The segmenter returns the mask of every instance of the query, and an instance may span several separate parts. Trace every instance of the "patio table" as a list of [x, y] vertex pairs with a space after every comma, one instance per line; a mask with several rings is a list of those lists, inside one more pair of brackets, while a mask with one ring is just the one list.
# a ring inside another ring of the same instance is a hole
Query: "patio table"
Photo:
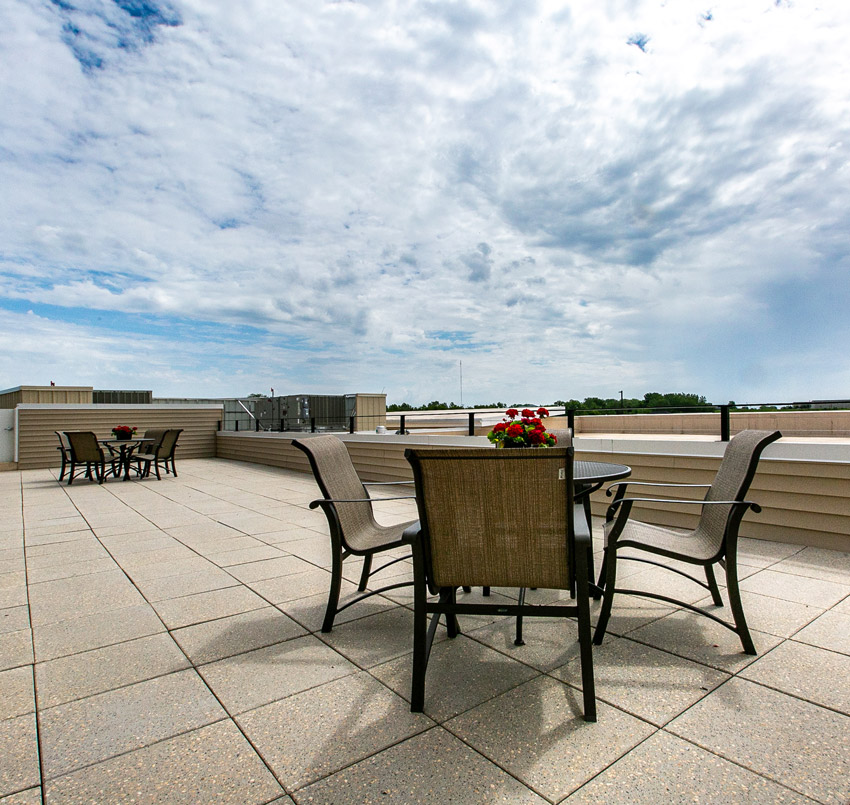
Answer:
[[133, 451], [143, 444], [155, 441], [154, 439], [142, 437], [134, 437], [130, 439], [122, 439], [112, 438], [99, 440], [100, 443], [108, 448], [111, 454], [115, 454], [114, 446], [119, 448], [118, 453], [119, 471], [117, 475], [121, 475], [123, 470], [124, 480], [129, 480], [130, 474], [130, 461]]

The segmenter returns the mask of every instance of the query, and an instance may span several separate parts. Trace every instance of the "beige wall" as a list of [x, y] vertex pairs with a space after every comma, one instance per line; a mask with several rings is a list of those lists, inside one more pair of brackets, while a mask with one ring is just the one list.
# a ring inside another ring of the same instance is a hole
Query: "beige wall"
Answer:
[[356, 408], [355, 431], [373, 431], [379, 426], [387, 424], [386, 417], [386, 394], [363, 394], [357, 393], [355, 402]]
[[78, 430], [93, 431], [101, 438], [109, 438], [113, 427], [120, 424], [136, 426], [140, 434], [149, 428], [182, 428], [176, 455], [177, 459], [215, 456], [215, 436], [222, 413], [222, 406], [183, 406], [75, 405], [60, 406], [48, 405], [22, 405], [17, 408], [18, 466], [19, 470], [59, 466], [60, 460], [55, 430]]
[[19, 404], [92, 404], [93, 387], [47, 386], [21, 386], [0, 392], [0, 409], [13, 409]]
[[[577, 416], [575, 420], [577, 434], [603, 433], [610, 434], [622, 434], [637, 433], [657, 434], [720, 435], [720, 413], [695, 414], [651, 414], [629, 415]], [[780, 411], [776, 412], [731, 412], [730, 417], [731, 434], [747, 429], [781, 430], [784, 435], [823, 437], [850, 437], [850, 411]], [[557, 427], [553, 418], [549, 427]]]
[[[747, 513], [740, 533], [744, 536], [850, 551], [850, 462], [763, 457], [748, 496], [763, 507], [762, 514]], [[577, 444], [577, 459], [621, 463], [632, 467], [632, 480], [677, 483], [710, 483], [720, 463], [720, 456], [606, 451], [592, 452]], [[386, 437], [382, 439], [355, 437], [343, 437], [361, 478], [372, 481], [408, 480], [413, 477], [403, 452], [409, 444], [424, 441], [423, 437]], [[268, 464], [306, 472], [310, 470], [306, 458], [290, 444], [292, 437], [275, 434], [218, 433], [216, 454], [221, 458]], [[667, 504], [635, 506], [635, 514], [648, 522], [685, 528], [694, 527], [699, 507], [688, 508], [685, 513]], [[593, 495], [592, 506], [594, 515], [603, 516], [610, 500], [602, 489]], [[485, 444], [482, 439], [456, 439], [454, 444], [471, 446]], [[648, 490], [635, 488], [633, 496], [650, 497]], [[444, 434], [430, 443], [447, 440]], [[796, 449], [803, 451], [807, 448], [797, 444]]]

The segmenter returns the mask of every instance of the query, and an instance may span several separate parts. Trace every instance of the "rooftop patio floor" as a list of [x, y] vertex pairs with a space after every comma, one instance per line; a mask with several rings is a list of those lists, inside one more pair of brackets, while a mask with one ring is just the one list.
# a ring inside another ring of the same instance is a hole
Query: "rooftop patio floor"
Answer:
[[[462, 617], [462, 636], [449, 641], [441, 629], [428, 668], [425, 715], [409, 713], [412, 616], [408, 587], [345, 610], [328, 636], [320, 628], [329, 581], [330, 552], [324, 515], [306, 507], [319, 494], [311, 476], [270, 467], [212, 459], [178, 461], [179, 478], [58, 484], [55, 470], [0, 472], [0, 804], [42, 803], [459, 803], [850, 802], [850, 554], [774, 542], [742, 540], [740, 559], [744, 604], [760, 655], [744, 656], [735, 635], [701, 617], [644, 599], [617, 598], [606, 642], [593, 650], [600, 720], [584, 723], [574, 622], [528, 619], [524, 647], [513, 646], [511, 618]], [[387, 523], [415, 518], [413, 501], [378, 503], [379, 516]], [[662, 571], [624, 564], [630, 587], [657, 583]], [[700, 589], [671, 576], [666, 589], [688, 601], [704, 600]], [[347, 562], [345, 594], [353, 592], [359, 568]], [[536, 590], [529, 597], [546, 604], [563, 594]], [[401, 581], [412, 567], [404, 561], [388, 571]]]

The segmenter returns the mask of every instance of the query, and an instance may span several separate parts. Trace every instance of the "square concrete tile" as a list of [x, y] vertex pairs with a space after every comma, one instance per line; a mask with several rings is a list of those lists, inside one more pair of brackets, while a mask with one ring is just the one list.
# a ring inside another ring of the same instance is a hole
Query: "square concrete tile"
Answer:
[[830, 581], [785, 573], [780, 573], [775, 570], [767, 569], [745, 579], [740, 584], [740, 590], [761, 594], [769, 597], [806, 604], [825, 609], [837, 603], [850, 593], [850, 584], [840, 584]]
[[46, 708], [184, 669], [190, 665], [183, 653], [168, 634], [161, 633], [36, 664], [36, 679], [40, 709]]
[[173, 736], [224, 719], [225, 713], [194, 670], [186, 670], [41, 711], [39, 716], [41, 744], [45, 779], [58, 777], [75, 770]]
[[441, 728], [436, 727], [388, 749], [301, 790], [297, 795], [298, 802], [313, 802], [328, 805], [379, 802], [383, 805], [431, 805], [438, 801], [471, 805], [492, 805], [497, 802], [515, 805], [544, 805], [546, 801], [489, 761]]
[[159, 578], [136, 580], [137, 586], [148, 601], [155, 602], [239, 585], [239, 582], [226, 572], [217, 568], [212, 568], [202, 571]]
[[309, 571], [275, 578], [249, 582], [246, 585], [274, 604], [279, 604], [322, 592], [327, 596], [331, 582], [331, 575], [329, 571], [315, 567]]
[[40, 626], [91, 614], [109, 611], [144, 603], [144, 600], [138, 591], [127, 579], [123, 572], [116, 570], [97, 574], [97, 584], [92, 583], [91, 577], [83, 576], [45, 582], [30, 586], [30, 607], [33, 626]]
[[547, 676], [542, 675], [445, 723], [445, 727], [488, 758], [550, 801], [558, 802], [655, 731], [651, 725], [598, 701], [598, 722], [584, 722], [581, 694], [575, 689]]
[[705, 805], [725, 803], [747, 803], [751, 805], [806, 805], [812, 801], [763, 777], [665, 732], [659, 731], [574, 793], [568, 800], [569, 805], [607, 805], [618, 802], [628, 802], [634, 805], [655, 805], [662, 802], [668, 805]]
[[134, 582], [139, 583], [143, 581], [187, 574], [210, 572], [218, 569], [216, 565], [205, 558], [194, 554], [185, 558], [146, 565], [125, 569]]
[[804, 546], [767, 540], [762, 540], [750, 538], [740, 538], [738, 544], [738, 552], [737, 556], [739, 565], [747, 565], [762, 568], [766, 568], [803, 550]]
[[[28, 604], [27, 589], [25, 585], [23, 586], [12, 586], [5, 588], [0, 588], [0, 611], [9, 608], [23, 606]], [[8, 575], [15, 575], [13, 574], [5, 574]]]
[[231, 714], [244, 712], [355, 672], [356, 668], [343, 657], [312, 636], [305, 636], [220, 660], [200, 667], [199, 672]]
[[742, 679], [731, 679], [667, 726], [667, 730], [723, 757], [824, 803], [845, 803], [850, 796], [850, 717], [832, 711]]
[[[728, 678], [728, 674], [670, 653], [623, 638], [607, 638], [602, 646], [594, 647], [594, 673], [597, 697], [658, 726], [662, 726], [685, 710]], [[581, 686], [580, 664], [578, 658], [554, 672], [553, 676], [577, 687]]]
[[[368, 668], [413, 651], [413, 612], [402, 607], [395, 607], [389, 610], [334, 626], [333, 631], [327, 634], [317, 634], [320, 638], [361, 668]], [[444, 634], [446, 630], [440, 629], [437, 634]]]
[[0, 609], [0, 635], [21, 630], [28, 629], [30, 625], [30, 617], [29, 608], [25, 605], [21, 605]]
[[0, 671], [0, 721], [12, 718], [35, 711], [35, 705], [32, 666], [23, 666], [16, 668]]
[[409, 704], [363, 671], [310, 689], [239, 716], [235, 719], [259, 752], [288, 790], [294, 790], [365, 758], [433, 725], [432, 721], [423, 715], [410, 713]]
[[32, 631], [28, 628], [12, 632], [0, 633], [0, 671], [33, 663]]
[[[537, 671], [467, 637], [460, 636], [452, 640], [447, 639], [433, 645], [426, 673], [424, 712], [435, 720], [441, 722], [492, 698], [539, 675]], [[411, 697], [412, 653], [372, 669], [372, 674], [409, 702]]]
[[781, 644], [740, 672], [739, 676], [850, 715], [850, 656], [788, 640]]
[[43, 805], [42, 794], [40, 785], [8, 796], [0, 798], [0, 805]]
[[116, 570], [116, 564], [109, 556], [105, 558], [68, 563], [55, 566], [35, 569], [29, 571], [29, 580], [31, 584], [79, 576], [84, 576]]
[[[308, 630], [316, 633], [321, 630], [327, 605], [327, 592], [280, 603], [277, 607]], [[375, 595], [346, 609], [335, 616], [334, 629], [345, 623], [397, 608], [398, 604], [380, 595]], [[343, 581], [341, 588], [340, 604], [344, 604], [357, 593], [355, 586]]]
[[210, 560], [221, 567], [238, 567], [252, 563], [280, 558], [286, 555], [282, 550], [274, 546], [263, 544], [255, 547], [207, 555]]
[[846, 614], [835, 610], [826, 611], [804, 628], [792, 635], [794, 640], [845, 654], [850, 655], [850, 613]]
[[170, 630], [173, 629], [266, 607], [268, 603], [251, 591], [241, 586], [219, 589], [177, 598], [166, 599], [151, 604]]
[[466, 634], [517, 661], [528, 665], [540, 671], [547, 672], [564, 665], [579, 654], [577, 623], [573, 618], [551, 618], [529, 617], [523, 619], [523, 638], [526, 644], [522, 646], [515, 646], [516, 626], [516, 618], [501, 617], [493, 623], [471, 630], [467, 630]]
[[[757, 656], [744, 654], [738, 635], [706, 618], [686, 611], [679, 611], [628, 634], [629, 638], [733, 674], [756, 660]], [[780, 637], [750, 629], [757, 652], [763, 653], [782, 642]]]
[[139, 605], [89, 615], [36, 627], [33, 631], [36, 660], [40, 662], [165, 631], [165, 627], [147, 602]]
[[850, 614], [850, 595], [849, 595], [838, 603], [834, 605], [832, 609], [836, 612], [839, 612], [845, 614]]
[[831, 581], [850, 586], [850, 552], [843, 552], [813, 547], [806, 547], [792, 556], [772, 566], [772, 570], [794, 574], [822, 580]]
[[[659, 620], [677, 611], [677, 608], [659, 601], [637, 596], [616, 594], [613, 602], [611, 614], [606, 632], [616, 635], [626, 635], [648, 624]], [[601, 600], [597, 601], [591, 600], [591, 619], [593, 626], [597, 623], [602, 604]]]
[[196, 666], [274, 644], [306, 634], [304, 629], [273, 606], [264, 608], [178, 629], [170, 633]]
[[286, 555], [278, 549], [276, 557], [257, 561], [250, 561], [232, 566], [228, 565], [228, 572], [240, 581], [247, 584], [253, 582], [287, 576], [298, 573], [308, 572], [316, 568], [298, 557]]
[[[788, 637], [816, 618], [824, 611], [820, 608], [809, 604], [794, 602], [748, 592], [741, 592], [741, 600], [747, 622], [750, 629], [782, 637]], [[728, 606], [721, 608], [714, 607], [710, 597], [707, 597], [696, 604], [717, 616], [732, 622], [732, 613]]]
[[332, 552], [329, 537], [317, 534], [315, 536], [307, 539], [288, 541], [284, 547], [287, 552], [319, 567], [329, 568], [332, 563]]
[[167, 805], [193, 805], [212, 802], [236, 805], [262, 805], [283, 792], [281, 787], [233, 723], [226, 720], [174, 737], [49, 781], [46, 786], [46, 799], [52, 804], [76, 803], [139, 802]]
[[36, 729], [36, 718], [34, 712], [0, 721], [0, 796], [11, 794], [36, 785], [40, 783], [38, 744]]

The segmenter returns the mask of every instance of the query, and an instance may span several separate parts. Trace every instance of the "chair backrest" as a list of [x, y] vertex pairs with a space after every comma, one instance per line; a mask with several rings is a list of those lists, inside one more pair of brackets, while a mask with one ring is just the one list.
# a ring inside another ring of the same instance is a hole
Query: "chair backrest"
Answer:
[[573, 447], [561, 448], [504, 450], [482, 449], [410, 448], [404, 452], [413, 469], [428, 579], [435, 586], [497, 586], [569, 589], [569, 557], [574, 528]]
[[60, 431], [55, 431], [60, 443], [60, 449], [65, 453], [70, 453], [70, 444], [65, 433]]
[[158, 459], [172, 459], [179, 436], [183, 429], [169, 429], [165, 431], [156, 451], [155, 452]]
[[104, 455], [94, 432], [64, 432], [69, 442], [72, 460], [76, 463], [87, 462], [99, 462], [104, 461]]
[[[338, 437], [331, 435], [323, 435], [292, 441], [292, 445], [303, 451], [307, 455], [316, 481], [321, 491], [323, 498], [333, 500], [361, 500], [370, 497], [358, 476], [345, 445]], [[359, 537], [375, 526], [371, 503], [337, 503], [335, 507], [344, 543], [356, 549], [362, 547]]]
[[571, 428], [561, 429], [547, 429], [547, 432], [554, 435], [557, 439], [557, 447], [563, 448], [572, 446], [573, 433]]
[[159, 448], [167, 431], [166, 429], [146, 429], [144, 436], [145, 439], [153, 439], [153, 442], [142, 442], [136, 453], [155, 454]]
[[[781, 437], [781, 433], [776, 431], [744, 430], [738, 433], [728, 443], [720, 466], [712, 484], [705, 497], [707, 501], [718, 500], [741, 501], [745, 499], [764, 448]], [[722, 543], [731, 506], [714, 505], [704, 507], [697, 530], [702, 536], [710, 539], [719, 549]]]

